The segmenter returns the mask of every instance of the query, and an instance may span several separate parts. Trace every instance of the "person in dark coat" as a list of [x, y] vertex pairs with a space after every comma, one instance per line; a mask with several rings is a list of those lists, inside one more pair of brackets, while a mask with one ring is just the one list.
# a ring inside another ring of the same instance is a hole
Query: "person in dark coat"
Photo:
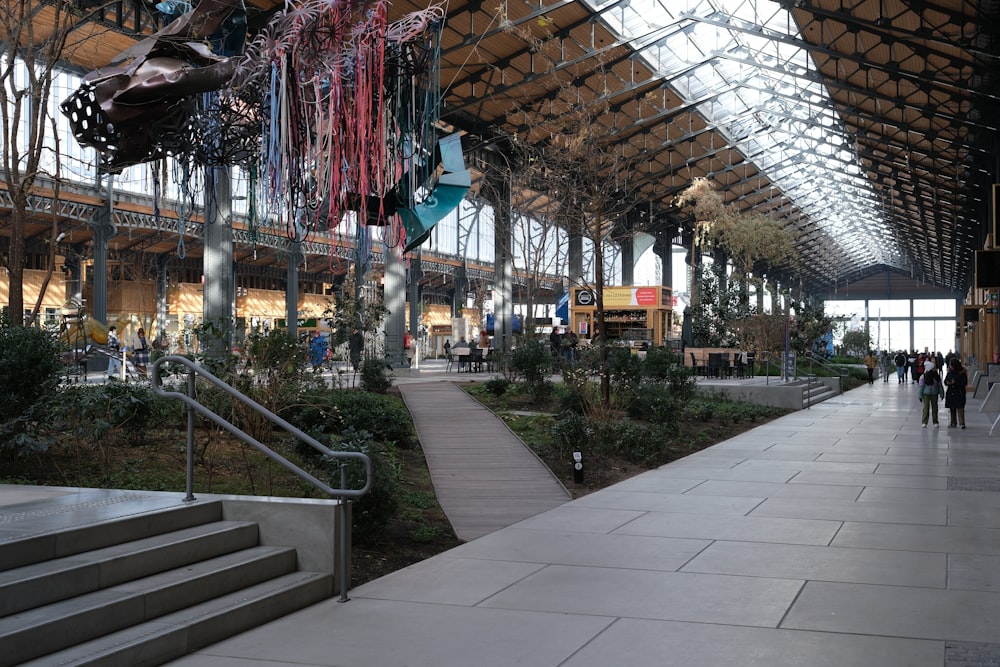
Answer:
[[143, 327], [137, 330], [133, 346], [133, 364], [142, 377], [146, 377], [147, 371], [147, 367], [150, 362], [150, 349]]
[[905, 383], [905, 377], [907, 362], [906, 356], [902, 351], [898, 351], [893, 360], [896, 367], [897, 372], [898, 384], [902, 384]]
[[944, 381], [946, 389], [945, 398], [945, 407], [949, 409], [950, 417], [949, 428], [959, 427], [966, 429], [965, 419], [966, 389], [968, 382], [968, 374], [957, 355], [951, 359], [948, 371]]
[[354, 327], [349, 340], [349, 356], [352, 367], [357, 371], [359, 368], [364, 347], [364, 337], [358, 327]]

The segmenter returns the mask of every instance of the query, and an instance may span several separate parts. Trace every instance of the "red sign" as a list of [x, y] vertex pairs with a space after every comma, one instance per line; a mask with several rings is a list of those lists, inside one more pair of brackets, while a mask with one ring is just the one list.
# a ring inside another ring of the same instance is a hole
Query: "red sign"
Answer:
[[636, 305], [647, 306], [657, 306], [657, 289], [654, 287], [646, 287], [642, 288], [635, 288], [634, 300]]

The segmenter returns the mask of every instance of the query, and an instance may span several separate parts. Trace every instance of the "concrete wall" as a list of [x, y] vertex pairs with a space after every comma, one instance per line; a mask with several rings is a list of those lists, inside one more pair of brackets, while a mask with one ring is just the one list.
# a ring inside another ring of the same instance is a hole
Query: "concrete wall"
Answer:
[[[736, 384], [728, 385], [720, 383], [702, 387], [703, 391], [724, 393], [729, 399], [740, 400], [787, 409], [800, 410], [806, 407], [804, 401], [804, 386], [800, 384], [786, 384], [777, 379], [767, 385], [757, 384], [752, 385], [742, 384]], [[835, 377], [822, 377], [816, 379], [836, 393], [841, 394], [840, 379]]]
[[258, 522], [261, 545], [296, 547], [298, 555], [298, 565], [301, 570], [336, 573], [337, 560], [336, 539], [338, 534], [337, 513], [339, 501], [334, 500], [213, 495], [199, 493], [198, 500], [220, 500], [223, 505], [223, 516], [225, 520]]

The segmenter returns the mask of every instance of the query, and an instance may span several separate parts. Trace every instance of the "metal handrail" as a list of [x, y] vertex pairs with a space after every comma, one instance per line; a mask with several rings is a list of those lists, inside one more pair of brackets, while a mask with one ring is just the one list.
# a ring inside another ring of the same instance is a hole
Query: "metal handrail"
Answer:
[[[194, 413], [196, 412], [254, 448], [322, 491], [341, 501], [338, 508], [340, 533], [339, 548], [341, 602], [348, 600], [350, 536], [347, 508], [351, 499], [360, 497], [369, 491], [372, 485], [372, 463], [368, 456], [359, 452], [338, 452], [331, 450], [255, 401], [243, 394], [188, 358], [175, 355], [166, 355], [156, 360], [151, 367], [152, 390], [159, 396], [181, 400], [188, 407], [187, 442], [186, 501], [193, 501], [194, 439]], [[334, 488], [283, 457], [197, 401], [195, 397], [195, 384], [197, 374], [231, 396], [249, 406], [273, 423], [279, 426], [324, 455], [340, 461], [340, 488]], [[165, 390], [162, 385], [161, 368], [166, 363], [175, 363], [187, 367], [187, 393]], [[360, 461], [365, 467], [365, 485], [359, 489], [348, 489], [347, 464], [349, 460]]]
[[842, 394], [844, 390], [844, 381], [848, 374], [842, 364], [835, 364], [827, 360], [820, 357], [814, 353], [810, 352], [805, 355], [811, 365], [817, 365], [825, 369], [833, 374], [840, 379], [840, 390]]

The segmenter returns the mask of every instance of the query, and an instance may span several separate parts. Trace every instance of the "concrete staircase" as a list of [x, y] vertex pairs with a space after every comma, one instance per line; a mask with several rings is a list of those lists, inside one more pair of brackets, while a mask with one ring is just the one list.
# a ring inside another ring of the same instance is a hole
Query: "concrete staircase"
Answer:
[[334, 595], [334, 582], [330, 572], [298, 572], [295, 548], [260, 545], [257, 522], [224, 520], [221, 502], [206, 502], [0, 543], [0, 665], [159, 665]]
[[802, 388], [803, 396], [803, 408], [816, 404], [838, 395], [838, 392], [832, 387], [813, 377], [801, 379], [800, 384]]

